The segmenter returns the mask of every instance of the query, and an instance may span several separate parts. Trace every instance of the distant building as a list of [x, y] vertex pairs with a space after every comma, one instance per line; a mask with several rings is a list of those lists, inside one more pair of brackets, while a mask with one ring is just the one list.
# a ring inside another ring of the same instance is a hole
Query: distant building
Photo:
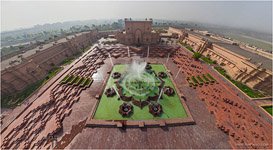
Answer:
[[152, 31], [152, 19], [147, 19], [143, 21], [134, 21], [130, 19], [125, 18], [125, 27], [124, 31], [117, 33], [117, 35], [116, 37], [119, 42], [128, 45], [145, 45], [158, 43], [160, 41], [160, 37], [158, 32], [157, 34], [155, 31]]

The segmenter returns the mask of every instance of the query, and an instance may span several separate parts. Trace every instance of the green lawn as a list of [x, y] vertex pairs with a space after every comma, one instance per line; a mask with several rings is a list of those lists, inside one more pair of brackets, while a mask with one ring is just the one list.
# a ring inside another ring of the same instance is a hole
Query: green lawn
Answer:
[[246, 85], [238, 81], [232, 79], [226, 72], [226, 70], [225, 70], [221, 67], [214, 67], [218, 72], [224, 76], [229, 80], [236, 86], [249, 96], [249, 97], [254, 98], [264, 97], [264, 95], [258, 91], [256, 91], [252, 89]]
[[272, 105], [269, 106], [263, 106], [261, 107], [265, 110], [270, 114], [271, 114], [272, 117]]
[[[119, 107], [123, 102], [122, 100], [118, 100], [118, 96], [117, 95], [113, 97], [108, 97], [103, 93], [97, 109], [94, 116], [94, 119], [107, 120], [141, 120], [162, 119], [179, 118], [183, 118], [187, 117], [186, 111], [185, 110], [181, 102], [179, 97], [175, 91], [175, 95], [170, 97], [164, 94], [163, 95], [163, 99], [159, 100], [159, 103], [162, 105], [163, 111], [162, 115], [158, 117], [153, 117], [153, 115], [149, 113], [148, 106], [146, 106], [142, 109], [132, 104], [133, 106], [133, 113], [130, 117], [126, 118], [122, 117], [119, 113]], [[126, 69], [126, 65], [115, 65], [112, 71], [111, 76], [113, 72], [117, 72], [124, 73]], [[157, 73], [161, 71], [167, 72], [166, 71], [165, 66], [157, 64], [152, 64], [152, 69]], [[114, 84], [115, 79], [114, 79], [110, 76], [105, 89], [106, 89], [113, 86]], [[170, 86], [174, 88], [175, 90], [175, 88], [172, 82], [169, 77], [164, 79], [165, 83], [165, 86]]]

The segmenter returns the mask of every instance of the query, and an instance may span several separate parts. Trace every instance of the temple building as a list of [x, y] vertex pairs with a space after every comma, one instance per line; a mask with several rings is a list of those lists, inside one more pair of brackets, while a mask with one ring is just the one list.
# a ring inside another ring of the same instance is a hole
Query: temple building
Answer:
[[152, 24], [153, 20], [151, 19], [147, 19], [143, 21], [134, 21], [130, 19], [125, 18], [125, 29], [121, 32], [117, 33], [116, 37], [119, 42], [128, 45], [138, 45], [136, 46], [142, 45], [146, 45], [158, 43], [160, 41], [160, 37], [159, 34], [152, 30]]

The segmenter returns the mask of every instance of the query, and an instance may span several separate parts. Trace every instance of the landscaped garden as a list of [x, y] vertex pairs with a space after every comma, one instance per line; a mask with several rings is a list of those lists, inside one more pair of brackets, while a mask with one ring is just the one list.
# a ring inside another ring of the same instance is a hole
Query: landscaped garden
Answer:
[[62, 84], [66, 84], [78, 86], [83, 87], [89, 87], [93, 81], [91, 78], [82, 77], [73, 75], [68, 75], [64, 77], [61, 81]]
[[272, 116], [272, 105], [267, 105], [269, 106], [262, 106], [262, 108], [266, 111]]
[[215, 83], [217, 81], [209, 74], [203, 74], [201, 75], [188, 77], [187, 80], [191, 88], [193, 86], [194, 88], [198, 86], [199, 84], [199, 86], [211, 84]]
[[107, 82], [103, 95], [102, 95], [93, 118], [101, 120], [149, 120], [182, 118], [186, 118], [187, 114], [181, 102], [174, 85], [171, 79], [167, 74], [166, 69], [163, 65], [159, 64], [151, 64], [145, 67], [145, 71], [140, 73], [134, 73], [130, 72], [128, 65], [122, 64], [120, 65], [115, 65]]

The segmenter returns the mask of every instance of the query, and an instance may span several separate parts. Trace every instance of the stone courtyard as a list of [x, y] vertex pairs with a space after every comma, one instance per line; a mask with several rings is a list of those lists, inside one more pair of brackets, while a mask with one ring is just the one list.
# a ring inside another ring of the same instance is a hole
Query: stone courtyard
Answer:
[[[234, 147], [250, 148], [259, 148], [259, 145], [247, 145], [253, 140], [258, 141], [267, 148], [272, 146], [267, 144], [272, 138], [270, 134], [266, 131], [273, 127], [270, 123], [266, 121], [244, 100], [239, 97], [213, 72], [208, 69], [206, 65], [198, 61], [194, 61], [188, 51], [181, 48], [164, 45], [165, 46], [149, 46], [150, 54], [147, 59], [147, 47], [140, 48], [140, 51], [134, 51], [132, 47], [128, 54], [128, 47], [120, 44], [108, 45], [96, 44], [81, 57], [70, 65], [55, 77], [42, 89], [38, 92], [36, 100], [30, 101], [22, 106], [23, 111], [11, 122], [4, 122], [2, 133], [3, 139], [2, 144], [2, 148], [48, 148], [52, 147], [52, 141], [55, 148], [124, 148], [128, 147], [135, 148], [226, 148]], [[126, 123], [123, 121], [116, 125], [116, 127], [108, 128], [99, 127], [100, 122], [96, 127], [91, 127], [83, 124], [88, 124], [91, 110], [95, 108], [98, 101], [96, 97], [102, 94], [106, 80], [112, 68], [112, 64], [129, 63], [135, 59], [144, 59], [149, 62], [165, 64], [173, 77], [179, 92], [183, 93], [183, 98], [181, 99], [188, 108], [194, 120], [194, 124], [187, 124], [175, 126], [169, 125], [163, 122], [159, 123], [157, 128], [147, 128], [145, 122], [138, 124], [140, 128], [126, 128]], [[215, 83], [194, 87], [190, 87], [186, 77], [200, 74], [210, 73], [216, 81]], [[109, 54], [114, 57], [110, 59]], [[121, 139], [118, 142], [114, 139]], [[160, 50], [160, 54], [155, 52]], [[182, 71], [178, 73], [180, 67]], [[126, 139], [126, 143], [121, 141]], [[168, 54], [171, 58], [167, 58]]]
[[[3, 119], [1, 134], [1, 149], [8, 149], [88, 149], [102, 149], [141, 148], [145, 149], [168, 148], [188, 148], [226, 149], [230, 148], [267, 149], [272, 149], [272, 133], [267, 131], [272, 130], [272, 117], [261, 111], [256, 104], [229, 83], [210, 66], [202, 61], [194, 59], [192, 52], [178, 44], [155, 44], [157, 37], [151, 38], [147, 42], [138, 46], [109, 41], [95, 43], [91, 48], [65, 68], [31, 96], [20, 106], [13, 110], [11, 114]], [[116, 80], [124, 75], [122, 69], [118, 71], [115, 67], [119, 65], [130, 64], [136, 60], [146, 61], [145, 68], [150, 68], [155, 74], [145, 74], [159, 82], [152, 86], [143, 81], [137, 81], [137, 85], [132, 84], [139, 87], [140, 93], [145, 93], [143, 89], [154, 88], [146, 95], [137, 97], [124, 90], [124, 80]], [[140, 109], [132, 113], [141, 114], [139, 118], [130, 118], [132, 107]], [[135, 43], [140, 44], [140, 31], [136, 31]], [[105, 117], [106, 109], [113, 109]], [[163, 68], [156, 71], [156, 65]], [[161, 101], [160, 91], [164, 91]], [[173, 101], [164, 104], [164, 100]], [[163, 86], [163, 81], [170, 83]], [[170, 108], [166, 105], [175, 105]], [[184, 115], [178, 115], [181, 111]], [[152, 96], [151, 92], [157, 93]], [[174, 95], [175, 98], [168, 98]], [[169, 117], [172, 113], [176, 114]], [[176, 108], [173, 110], [167, 109]]]

